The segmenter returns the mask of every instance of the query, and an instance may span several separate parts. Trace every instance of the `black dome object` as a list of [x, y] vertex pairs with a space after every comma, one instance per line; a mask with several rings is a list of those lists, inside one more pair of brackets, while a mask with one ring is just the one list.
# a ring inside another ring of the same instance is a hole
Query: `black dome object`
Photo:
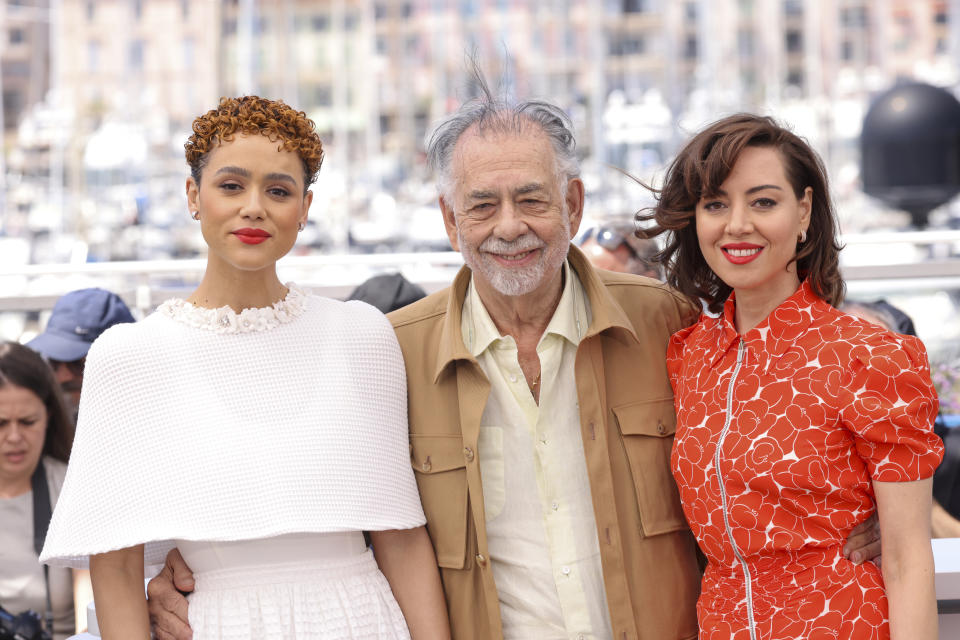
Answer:
[[869, 194], [910, 213], [914, 226], [923, 226], [930, 211], [948, 201], [960, 191], [960, 102], [949, 91], [921, 83], [910, 83], [894, 87], [876, 98], [865, 116], [861, 136], [861, 168], [864, 190]]

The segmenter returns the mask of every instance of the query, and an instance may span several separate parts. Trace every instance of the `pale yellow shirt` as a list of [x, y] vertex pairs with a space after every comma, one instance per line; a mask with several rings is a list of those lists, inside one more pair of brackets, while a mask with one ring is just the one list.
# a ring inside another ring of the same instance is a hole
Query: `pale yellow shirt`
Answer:
[[478, 445], [490, 562], [500, 602], [504, 639], [573, 640], [610, 638], [612, 634], [607, 610], [597, 533], [581, 433], [574, 366], [577, 348], [590, 323], [589, 303], [576, 273], [565, 264], [565, 283], [560, 302], [536, 349], [541, 362], [540, 405], [535, 402], [520, 367], [516, 343], [511, 336], [501, 336], [471, 282], [464, 303], [461, 327], [465, 343], [490, 381], [491, 391], [481, 421]]

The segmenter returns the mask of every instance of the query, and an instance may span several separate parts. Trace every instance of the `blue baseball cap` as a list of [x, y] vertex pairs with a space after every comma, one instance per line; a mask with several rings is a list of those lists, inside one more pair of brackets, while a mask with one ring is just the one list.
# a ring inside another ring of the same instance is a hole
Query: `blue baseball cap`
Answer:
[[85, 357], [92, 343], [107, 329], [115, 324], [134, 322], [135, 320], [129, 309], [119, 296], [106, 290], [98, 288], [88, 288], [69, 292], [57, 300], [44, 331], [26, 345], [49, 359], [68, 362], [78, 360]]

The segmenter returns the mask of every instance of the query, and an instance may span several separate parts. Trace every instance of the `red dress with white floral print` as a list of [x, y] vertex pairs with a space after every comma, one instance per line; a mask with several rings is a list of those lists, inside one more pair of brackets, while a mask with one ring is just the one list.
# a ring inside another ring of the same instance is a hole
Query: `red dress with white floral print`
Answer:
[[874, 512], [872, 481], [911, 481], [931, 476], [942, 457], [942, 443], [931, 430], [938, 404], [924, 348], [918, 339], [895, 334], [833, 309], [804, 283], [761, 324], [740, 337], [733, 326], [735, 298], [728, 300], [721, 318], [702, 316], [698, 323], [674, 335], [668, 348], [668, 365], [674, 390], [678, 424], [671, 462], [686, 516], [708, 560], [698, 606], [701, 640], [888, 639], [887, 606], [881, 572], [872, 562], [856, 566], [842, 557], [842, 547], [851, 529]]

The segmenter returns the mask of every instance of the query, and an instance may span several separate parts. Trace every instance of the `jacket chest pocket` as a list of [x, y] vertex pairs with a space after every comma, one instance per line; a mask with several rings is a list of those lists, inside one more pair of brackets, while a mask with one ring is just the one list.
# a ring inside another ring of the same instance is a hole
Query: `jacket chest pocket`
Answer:
[[682, 510], [678, 489], [670, 471], [670, 455], [676, 428], [673, 398], [667, 398], [614, 407], [613, 412], [621, 434], [628, 459], [640, 513], [643, 532], [647, 537], [689, 528]]
[[465, 568], [467, 528], [467, 491], [466, 464], [462, 439], [460, 435], [429, 435], [411, 434], [411, 462], [417, 482], [429, 532], [435, 548], [438, 565], [443, 568], [460, 569]]

